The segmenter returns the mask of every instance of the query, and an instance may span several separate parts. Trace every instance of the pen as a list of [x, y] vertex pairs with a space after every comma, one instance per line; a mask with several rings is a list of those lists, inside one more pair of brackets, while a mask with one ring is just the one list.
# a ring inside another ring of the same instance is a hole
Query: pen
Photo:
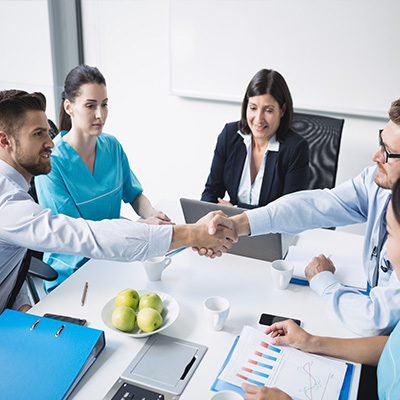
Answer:
[[88, 282], [86, 282], [84, 286], [83, 292], [81, 300], [81, 306], [83, 306], [84, 305], [87, 292], [88, 286]]
[[164, 255], [169, 256], [170, 256], [170, 257], [186, 249], [186, 247], [183, 247], [183, 248], [172, 250], [168, 252]]
[[377, 246], [374, 246], [371, 254], [370, 260], [374, 259], [373, 258], [373, 257], [377, 257], [378, 251], [378, 250]]

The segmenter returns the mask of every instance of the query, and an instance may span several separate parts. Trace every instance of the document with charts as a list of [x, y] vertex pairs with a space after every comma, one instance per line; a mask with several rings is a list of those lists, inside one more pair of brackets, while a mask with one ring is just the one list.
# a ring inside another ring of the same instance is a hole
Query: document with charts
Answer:
[[253, 384], [279, 388], [297, 400], [333, 400], [339, 398], [347, 367], [346, 363], [341, 361], [306, 353], [288, 346], [277, 346], [271, 345], [269, 336], [249, 326], [245, 326], [242, 331], [239, 340], [229, 361], [218, 378], [239, 387], [245, 382]]

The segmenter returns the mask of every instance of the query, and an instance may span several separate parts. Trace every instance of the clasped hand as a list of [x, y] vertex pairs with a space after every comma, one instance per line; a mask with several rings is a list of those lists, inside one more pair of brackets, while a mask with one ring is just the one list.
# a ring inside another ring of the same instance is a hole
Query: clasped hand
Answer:
[[[212, 258], [219, 257], [229, 249], [232, 247], [232, 244], [238, 242], [238, 237], [232, 221], [221, 211], [213, 211], [202, 218], [195, 224], [200, 226], [207, 231], [203, 237], [202, 235], [202, 242], [197, 246], [192, 246], [193, 250], [198, 252], [201, 255]], [[218, 225], [211, 229], [210, 226], [216, 216], [220, 217]]]

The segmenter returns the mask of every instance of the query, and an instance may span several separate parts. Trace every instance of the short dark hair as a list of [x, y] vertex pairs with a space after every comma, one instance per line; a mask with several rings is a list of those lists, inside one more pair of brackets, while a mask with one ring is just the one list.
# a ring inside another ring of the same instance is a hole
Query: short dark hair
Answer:
[[0, 91], [0, 130], [7, 132], [9, 135], [16, 136], [19, 130], [25, 121], [25, 114], [29, 111], [46, 111], [46, 98], [42, 93], [38, 92], [29, 93], [25, 91], [12, 89], [8, 90]]
[[392, 194], [391, 199], [392, 207], [394, 214], [395, 218], [400, 225], [400, 177], [395, 183], [392, 189]]
[[247, 122], [247, 109], [250, 96], [251, 97], [262, 95], [269, 94], [278, 102], [280, 109], [285, 105], [286, 109], [282, 118], [276, 134], [277, 140], [282, 143], [292, 124], [293, 114], [293, 101], [289, 89], [285, 80], [280, 73], [271, 69], [262, 69], [257, 72], [251, 80], [246, 90], [242, 104], [241, 115], [241, 119], [239, 122], [239, 127], [242, 133], [247, 134], [252, 134]]
[[388, 115], [389, 114], [390, 121], [392, 121], [398, 125], [400, 125], [400, 99], [398, 99], [392, 102]]
[[98, 68], [82, 64], [72, 69], [68, 74], [65, 80], [64, 86], [64, 90], [61, 95], [62, 103], [61, 101], [59, 116], [59, 130], [65, 130], [69, 131], [71, 129], [72, 125], [70, 116], [65, 111], [64, 106], [64, 102], [67, 98], [70, 102], [74, 102], [75, 98], [80, 95], [80, 89], [82, 85], [90, 83], [96, 83], [100, 85], [106, 85], [106, 80]]

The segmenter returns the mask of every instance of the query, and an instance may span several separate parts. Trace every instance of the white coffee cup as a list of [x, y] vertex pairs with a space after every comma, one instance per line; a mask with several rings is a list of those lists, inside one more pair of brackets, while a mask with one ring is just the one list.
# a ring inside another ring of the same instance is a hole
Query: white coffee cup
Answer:
[[227, 390], [223, 390], [216, 393], [212, 396], [210, 400], [243, 400], [243, 398], [239, 393], [232, 391]]
[[213, 330], [217, 331], [222, 330], [224, 326], [229, 313], [230, 308], [230, 304], [228, 300], [222, 297], [216, 296], [212, 296], [207, 298], [204, 302], [204, 310], [209, 327]]
[[147, 276], [150, 281], [157, 281], [161, 279], [161, 277], [162, 273], [166, 267], [170, 264], [172, 260], [170, 257], [164, 256], [158, 256], [160, 257], [155, 257], [148, 259], [144, 262], [143, 263]]
[[277, 288], [283, 290], [287, 288], [291, 279], [293, 275], [294, 267], [293, 263], [285, 260], [274, 260], [271, 265], [271, 272], [274, 285]]

